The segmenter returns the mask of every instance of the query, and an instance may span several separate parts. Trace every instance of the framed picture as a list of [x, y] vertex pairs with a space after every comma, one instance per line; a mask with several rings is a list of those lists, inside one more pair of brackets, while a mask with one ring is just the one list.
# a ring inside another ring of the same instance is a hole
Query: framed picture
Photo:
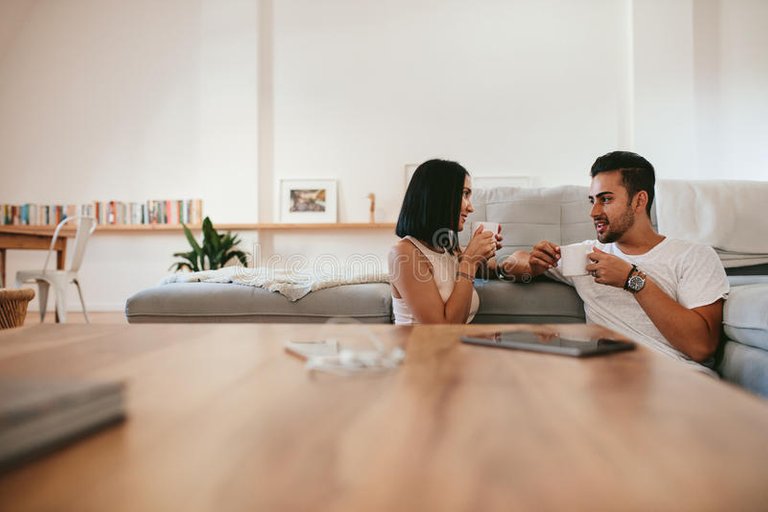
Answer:
[[532, 180], [530, 176], [516, 175], [514, 176], [496, 176], [492, 177], [478, 176], [472, 176], [472, 182], [473, 188], [479, 189], [480, 188], [485, 189], [501, 187], [528, 187], [532, 185]]
[[337, 185], [335, 180], [313, 180], [285, 179], [280, 181], [280, 221], [288, 223], [337, 223]]

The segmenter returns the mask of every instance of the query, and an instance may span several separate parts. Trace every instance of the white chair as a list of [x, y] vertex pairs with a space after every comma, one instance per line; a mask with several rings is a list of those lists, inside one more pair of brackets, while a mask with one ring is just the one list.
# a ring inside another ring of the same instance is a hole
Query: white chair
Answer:
[[[48, 293], [50, 286], [54, 287], [57, 320], [65, 324], [67, 311], [66, 302], [66, 289], [68, 284], [72, 283], [76, 285], [86, 322], [90, 324], [78, 278], [78, 274], [84, 255], [86, 244], [90, 236], [96, 228], [96, 222], [94, 217], [82, 216], [73, 216], [65, 219], [58, 224], [54, 232], [49, 251], [42, 270], [26, 270], [18, 271], [16, 275], [16, 286], [20, 287], [22, 283], [36, 282], [39, 290], [39, 302], [41, 322], [43, 322], [46, 314]], [[49, 270], [48, 266], [51, 259], [51, 255], [55, 252], [54, 247], [59, 234], [64, 225], [77, 220], [78, 224], [73, 247], [74, 251], [69, 268], [65, 270]]]

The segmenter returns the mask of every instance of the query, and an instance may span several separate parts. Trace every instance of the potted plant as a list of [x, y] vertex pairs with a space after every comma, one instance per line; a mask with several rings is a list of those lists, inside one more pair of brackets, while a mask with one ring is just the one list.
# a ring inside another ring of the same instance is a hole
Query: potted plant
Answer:
[[236, 249], [241, 240], [229, 232], [219, 234], [208, 217], [204, 218], [202, 225], [203, 238], [202, 245], [197, 242], [191, 231], [186, 225], [182, 224], [185, 235], [192, 249], [191, 251], [174, 253], [173, 257], [179, 257], [184, 260], [173, 263], [170, 268], [176, 271], [187, 270], [195, 272], [203, 270], [210, 270], [222, 268], [232, 259], [236, 258], [242, 265], [247, 266], [247, 256], [245, 252]]

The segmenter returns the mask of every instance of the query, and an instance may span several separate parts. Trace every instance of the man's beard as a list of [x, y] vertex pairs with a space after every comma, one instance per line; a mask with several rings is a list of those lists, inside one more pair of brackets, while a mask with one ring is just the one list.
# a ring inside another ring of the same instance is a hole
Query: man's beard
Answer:
[[629, 206], [620, 217], [614, 221], [610, 221], [608, 222], [606, 231], [602, 235], [598, 233], [597, 238], [600, 243], [612, 243], [617, 241], [631, 228], [634, 223], [634, 212]]

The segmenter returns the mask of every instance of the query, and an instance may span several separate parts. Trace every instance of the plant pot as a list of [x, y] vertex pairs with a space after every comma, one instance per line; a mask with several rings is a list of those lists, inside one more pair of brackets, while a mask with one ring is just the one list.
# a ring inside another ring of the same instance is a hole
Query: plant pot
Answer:
[[23, 325], [26, 315], [29, 301], [34, 298], [35, 294], [34, 290], [27, 288], [22, 289], [0, 289], [0, 329], [18, 327]]

